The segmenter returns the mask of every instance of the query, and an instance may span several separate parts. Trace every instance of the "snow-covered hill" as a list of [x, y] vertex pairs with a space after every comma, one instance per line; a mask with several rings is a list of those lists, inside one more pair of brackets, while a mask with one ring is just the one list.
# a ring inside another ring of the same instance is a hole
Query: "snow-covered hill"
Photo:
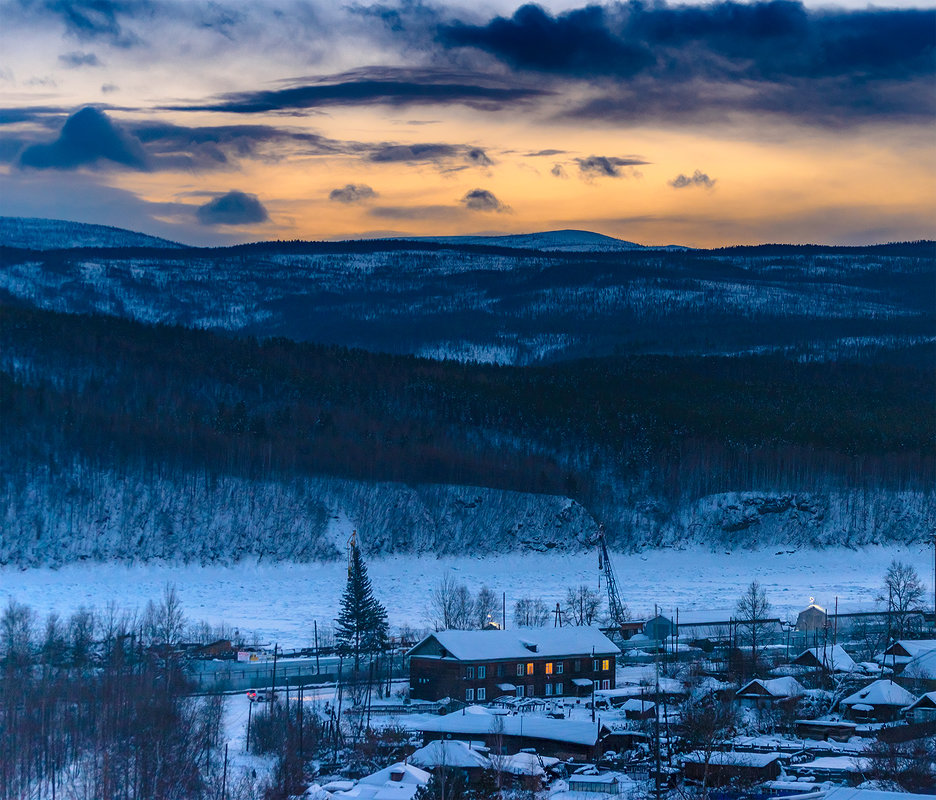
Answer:
[[35, 250], [47, 250], [86, 247], [140, 247], [177, 248], [181, 246], [168, 240], [111, 226], [80, 223], [62, 220], [38, 218], [0, 217], [0, 245]]
[[616, 252], [640, 249], [648, 249], [641, 245], [594, 232], [566, 229], [562, 230], [510, 235], [470, 236], [417, 237], [408, 239], [414, 241], [432, 241], [442, 243], [460, 245], [483, 245], [554, 252]]

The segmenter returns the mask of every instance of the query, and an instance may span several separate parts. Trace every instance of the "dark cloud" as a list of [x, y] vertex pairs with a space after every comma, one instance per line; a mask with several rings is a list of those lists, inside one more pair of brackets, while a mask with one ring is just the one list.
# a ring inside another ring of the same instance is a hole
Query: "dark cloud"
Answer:
[[65, 109], [60, 107], [48, 106], [27, 106], [29, 107], [11, 108], [0, 108], [0, 125], [27, 122], [47, 123], [51, 118], [60, 117], [65, 114]]
[[342, 188], [333, 189], [329, 194], [329, 199], [333, 201], [348, 204], [360, 203], [378, 197], [377, 193], [369, 186], [365, 184], [348, 184]]
[[418, 143], [414, 144], [383, 144], [373, 149], [368, 156], [369, 160], [378, 163], [434, 163], [440, 165], [455, 161], [466, 162], [461, 166], [450, 167], [448, 171], [457, 171], [470, 166], [489, 167], [494, 163], [482, 148], [464, 145], [443, 143]]
[[93, 107], [86, 107], [71, 115], [65, 122], [57, 139], [49, 143], [36, 143], [25, 148], [19, 156], [19, 166], [34, 169], [74, 169], [107, 163], [140, 170], [148, 168], [147, 158], [140, 141], [121, 126], [113, 121], [102, 111]]
[[209, 226], [220, 225], [241, 225], [261, 223], [269, 219], [268, 213], [256, 195], [246, 193], [236, 190], [232, 190], [209, 201], [197, 209], [196, 216], [200, 224]]
[[619, 157], [593, 156], [585, 158], [579, 158], [575, 159], [582, 175], [592, 177], [596, 176], [609, 177], [621, 177], [623, 173], [621, 168], [646, 164], [649, 162], [633, 157], [623, 158]]
[[556, 162], [551, 169], [550, 174], [557, 178], [567, 178], [568, 176], [562, 164]]
[[545, 149], [537, 151], [524, 153], [524, 156], [529, 157], [548, 157], [565, 154], [567, 151], [555, 149]]
[[509, 206], [502, 203], [492, 192], [482, 189], [473, 189], [466, 193], [461, 201], [466, 208], [472, 211], [491, 212], [502, 213], [510, 210]]
[[321, 107], [372, 105], [379, 104], [397, 106], [458, 104], [482, 110], [495, 111], [544, 96], [549, 93], [541, 89], [504, 85], [502, 79], [491, 79], [475, 74], [383, 67], [370, 67], [338, 75], [303, 79], [298, 84], [279, 89], [228, 93], [211, 102], [189, 106], [170, 106], [170, 110], [222, 111], [232, 113], [300, 112]]
[[712, 189], [717, 181], [711, 178], [706, 174], [697, 169], [692, 176], [688, 176], [681, 174], [667, 183], [671, 186], [676, 189], [686, 188], [696, 186]]
[[154, 4], [147, 0], [41, 0], [35, 3], [28, 0], [19, 0], [19, 5], [28, 10], [36, 9], [40, 11], [50, 13], [63, 23], [67, 33], [81, 40], [103, 40], [120, 47], [129, 47], [140, 43], [140, 39], [133, 32], [126, 29], [122, 23], [121, 18], [130, 18], [145, 13], [151, 13]]
[[96, 54], [92, 52], [73, 51], [59, 56], [59, 62], [64, 66], [70, 68], [76, 68], [88, 66], [93, 67], [98, 67], [102, 65]]
[[824, 125], [867, 118], [930, 117], [936, 112], [936, 94], [931, 89], [936, 66], [936, 9], [808, 9], [800, 2], [787, 0], [747, 3], [726, 0], [708, 5], [675, 5], [635, 2], [596, 5], [552, 15], [537, 6], [523, 5], [510, 18], [496, 17], [481, 25], [457, 23], [440, 25], [437, 40], [444, 48], [475, 48], [518, 70], [589, 81], [601, 92], [597, 98], [568, 112], [568, 117], [621, 120], [694, 116], [716, 118], [732, 111], [773, 112]]

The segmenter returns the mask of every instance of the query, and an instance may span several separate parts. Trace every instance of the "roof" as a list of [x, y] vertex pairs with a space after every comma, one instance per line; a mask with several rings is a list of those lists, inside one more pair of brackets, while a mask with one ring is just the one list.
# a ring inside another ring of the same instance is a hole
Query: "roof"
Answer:
[[545, 770], [561, 762], [558, 758], [540, 756], [533, 753], [519, 752], [513, 755], [499, 757], [498, 762], [498, 769], [502, 771], [517, 775], [525, 775], [540, 776], [545, 774]]
[[620, 708], [626, 712], [629, 711], [635, 711], [641, 713], [652, 710], [655, 706], [655, 703], [634, 698], [630, 698]]
[[434, 640], [447, 652], [443, 657], [450, 657], [460, 661], [526, 659], [533, 657], [543, 658], [595, 654], [617, 654], [621, 650], [596, 626], [576, 626], [556, 628], [523, 628], [507, 630], [449, 630], [432, 633], [408, 651], [407, 655], [432, 655], [417, 652], [430, 640]]
[[932, 692], [929, 692], [922, 695], [913, 702], [906, 710], [909, 711], [918, 708], [936, 708], [936, 691]]
[[[708, 763], [713, 766], [733, 766], [762, 768], [767, 766], [780, 758], [780, 753], [760, 753], [725, 751], [717, 751], [710, 754]], [[684, 762], [704, 764], [707, 756], [704, 752], [692, 752], [683, 757]]]
[[875, 789], [857, 789], [849, 787], [832, 787], [825, 792], [825, 800], [936, 800], [936, 794], [913, 794]]
[[402, 762], [398, 762], [361, 779], [359, 783], [370, 785], [381, 785], [391, 780], [391, 774], [403, 772], [402, 780], [392, 782], [397, 783], [422, 785], [428, 782], [430, 778], [430, 774], [416, 766]]
[[882, 679], [876, 681], [841, 700], [840, 705], [847, 706], [866, 705], [874, 707], [879, 706], [895, 706], [904, 707], [914, 702], [916, 698], [908, 691], [891, 680]]
[[[755, 695], [760, 696], [767, 695], [777, 698], [788, 698], [800, 696], [805, 693], [805, 688], [794, 677], [782, 677], [769, 680], [757, 679], [751, 681], [744, 685], [736, 692], [736, 696], [742, 697]], [[764, 692], [756, 691], [759, 686]]]
[[859, 667], [840, 644], [817, 647], [807, 649], [794, 659], [793, 663], [797, 664], [806, 661], [810, 663], [814, 661], [834, 672], [846, 672], [859, 671]]
[[924, 652], [910, 660], [906, 665], [902, 673], [905, 677], [924, 678], [931, 678], [936, 677], [936, 650], [930, 650]]
[[898, 640], [891, 644], [884, 652], [885, 655], [908, 656], [912, 658], [919, 656], [926, 652], [936, 650], [936, 639], [929, 639], [927, 640]]
[[411, 754], [407, 760], [411, 764], [429, 769], [439, 766], [463, 768], [479, 768], [486, 769], [491, 767], [491, 761], [483, 754], [470, 748], [467, 742], [458, 740], [435, 740]]
[[456, 712], [443, 716], [426, 716], [416, 715], [401, 721], [404, 726], [414, 730], [425, 732], [448, 733], [459, 736], [481, 736], [496, 733], [502, 724], [503, 735], [595, 746], [599, 738], [599, 726], [593, 722], [523, 715], [494, 717], [486, 717], [482, 715], [469, 715]]

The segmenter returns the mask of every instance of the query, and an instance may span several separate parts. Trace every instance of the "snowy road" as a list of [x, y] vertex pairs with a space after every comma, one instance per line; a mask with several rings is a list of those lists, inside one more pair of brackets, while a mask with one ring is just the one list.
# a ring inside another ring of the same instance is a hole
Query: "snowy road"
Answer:
[[[216, 623], [224, 622], [286, 647], [311, 645], [314, 619], [322, 629], [334, 620], [346, 575], [344, 562], [323, 564], [242, 564], [231, 567], [81, 564], [57, 569], [0, 569], [0, 602], [12, 597], [44, 615], [53, 610], [66, 615], [81, 605], [101, 608], [111, 599], [124, 607], [142, 609], [148, 599], [158, 599], [166, 582], [175, 582], [188, 618]], [[613, 561], [627, 604], [636, 616], [652, 612], [655, 603], [665, 611], [732, 608], [743, 587], [756, 577], [765, 587], [776, 615], [794, 615], [814, 597], [820, 604], [832, 606], [837, 595], [841, 611], [871, 608], [888, 564], [894, 557], [915, 566], [932, 596], [932, 550], [923, 547], [876, 547], [857, 550], [835, 549], [778, 553], [774, 550], [711, 553], [700, 549], [647, 551], [641, 554], [614, 554]], [[427, 626], [427, 599], [432, 588], [447, 571], [475, 592], [484, 584], [507, 596], [508, 625], [512, 603], [523, 595], [542, 597], [551, 608], [564, 597], [566, 587], [582, 584], [598, 585], [597, 559], [592, 555], [547, 553], [437, 559], [433, 557], [395, 557], [370, 560], [369, 571], [378, 597], [388, 608], [391, 625]]]

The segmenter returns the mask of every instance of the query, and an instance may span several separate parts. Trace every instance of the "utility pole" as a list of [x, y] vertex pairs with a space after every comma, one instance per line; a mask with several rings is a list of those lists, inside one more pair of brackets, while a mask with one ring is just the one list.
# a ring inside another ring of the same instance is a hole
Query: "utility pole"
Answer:
[[245, 752], [249, 754], [249, 746], [250, 736], [251, 722], [253, 702], [249, 700], [248, 709], [248, 721], [247, 726], [246, 739]]
[[270, 706], [269, 711], [271, 722], [273, 717], [273, 706], [275, 693], [277, 660], [278, 648], [278, 644], [274, 644], [274, 655], [272, 675], [272, 683], [270, 693]]
[[226, 781], [228, 758], [228, 743], [225, 743], [225, 748], [224, 761], [222, 783], [222, 800], [226, 800], [227, 796], [226, 791]]
[[314, 644], [316, 663], [316, 675], [318, 676], [320, 672], [319, 652], [319, 648], [317, 630], [317, 620], [314, 620]]

